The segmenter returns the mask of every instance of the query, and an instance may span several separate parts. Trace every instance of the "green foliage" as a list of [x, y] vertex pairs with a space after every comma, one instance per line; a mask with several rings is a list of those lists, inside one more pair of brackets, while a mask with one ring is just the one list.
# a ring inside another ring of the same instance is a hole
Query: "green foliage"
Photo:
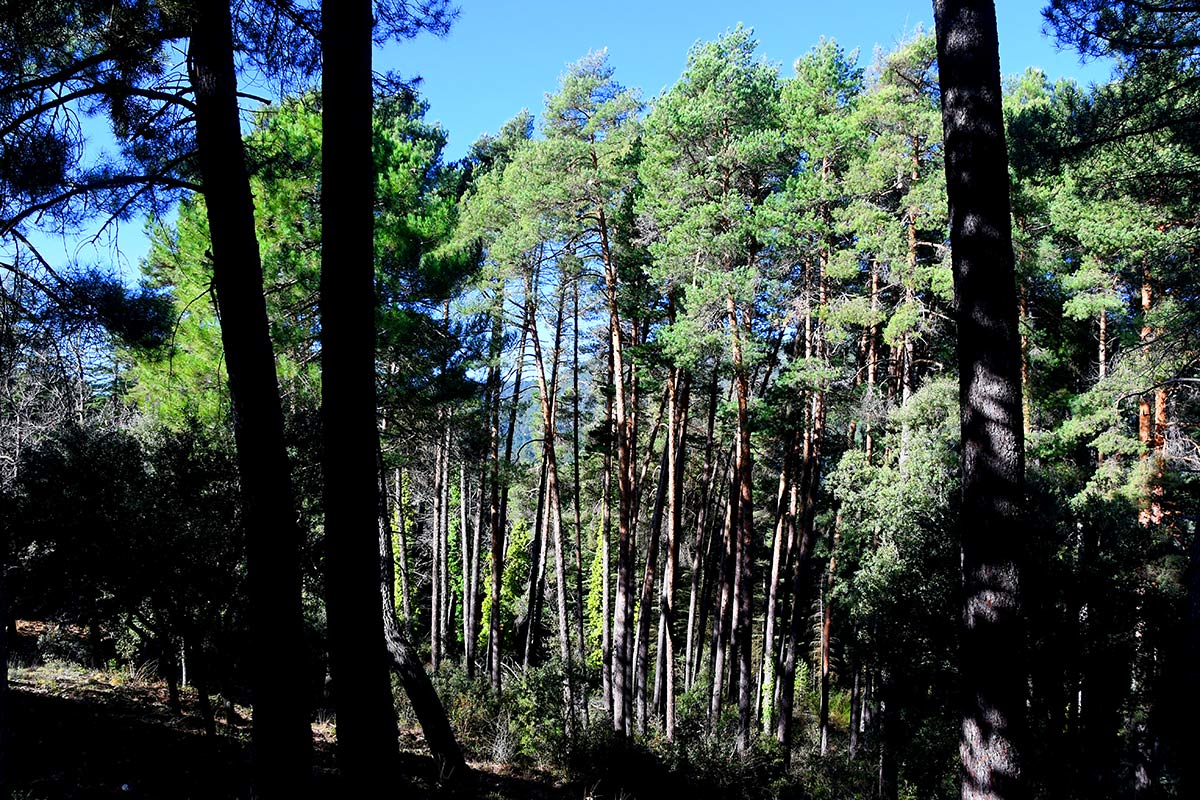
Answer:
[[[525, 582], [528, 578], [530, 567], [529, 549], [532, 538], [529, 522], [523, 517], [516, 517], [509, 532], [507, 555], [504, 561], [501, 586], [501, 596], [500, 627], [504, 652], [514, 652], [516, 645], [516, 620], [526, 613], [526, 603]], [[485, 593], [481, 608], [481, 619], [487, 621], [491, 619], [492, 598], [490, 591]], [[479, 646], [480, 652], [486, 652], [489, 628], [485, 625], [481, 628]], [[489, 551], [485, 570], [481, 570], [482, 575], [491, 575], [491, 555]]]

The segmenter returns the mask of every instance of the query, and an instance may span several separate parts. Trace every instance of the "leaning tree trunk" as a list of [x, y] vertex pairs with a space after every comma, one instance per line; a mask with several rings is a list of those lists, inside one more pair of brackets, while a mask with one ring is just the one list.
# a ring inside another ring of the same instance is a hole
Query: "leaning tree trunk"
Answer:
[[323, 112], [321, 317], [323, 458], [327, 605], [330, 660], [337, 725], [337, 760], [347, 792], [365, 794], [389, 781], [397, 759], [397, 731], [380, 622], [381, 607], [378, 514], [381, 505], [376, 414], [373, 155], [372, 6], [367, 0], [322, 3]]
[[1020, 564], [1025, 539], [1022, 512], [1024, 489], [1024, 453], [1019, 335], [995, 9], [991, 0], [934, 0], [942, 101], [960, 378], [962, 501], [961, 517], [962, 565], [965, 601], [960, 655], [965, 705], [960, 748], [963, 772], [962, 798], [1015, 798], [1029, 795], [1021, 766], [1025, 731], [1025, 694], [1024, 633], [1021, 618]]
[[253, 205], [242, 142], [233, 51], [232, 21], [228, 1], [198, 2], [189, 50], [189, 77], [195, 92], [197, 149], [211, 239], [213, 278], [232, 404], [246, 543], [251, 644], [250, 677], [254, 708], [253, 724], [254, 780], [259, 795], [265, 798], [301, 796], [308, 790], [312, 752], [305, 664], [309, 660], [304, 643], [299, 555], [302, 539], [294, 511], [275, 364], [269, 333]]
[[[379, 507], [378, 536], [378, 556], [381, 569], [379, 584], [381, 588], [383, 633], [388, 660], [409, 699], [431, 754], [437, 763], [442, 776], [464, 776], [466, 768], [465, 760], [443, 706], [429, 677], [412, 643], [401, 629], [395, 613], [394, 582], [389, 578], [387, 566], [393, 563], [392, 538], [386, 507], [382, 502]], [[380, 458], [380, 489], [383, 489], [384, 474]]]

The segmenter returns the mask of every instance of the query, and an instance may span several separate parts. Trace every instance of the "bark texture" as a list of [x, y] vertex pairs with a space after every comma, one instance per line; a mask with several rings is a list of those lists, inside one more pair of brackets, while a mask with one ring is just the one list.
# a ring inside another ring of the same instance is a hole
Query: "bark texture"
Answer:
[[1020, 340], [1009, 205], [1007, 155], [1003, 126], [995, 6], [990, 0], [934, 0], [945, 143], [945, 157], [958, 334], [962, 451], [962, 497], [961, 530], [964, 601], [961, 653], [964, 708], [960, 746], [963, 798], [1019, 798], [1028, 794], [1021, 766], [1025, 729], [1026, 670], [1021, 605], [1020, 567], [1025, 534], [1022, 518], [1024, 467]]

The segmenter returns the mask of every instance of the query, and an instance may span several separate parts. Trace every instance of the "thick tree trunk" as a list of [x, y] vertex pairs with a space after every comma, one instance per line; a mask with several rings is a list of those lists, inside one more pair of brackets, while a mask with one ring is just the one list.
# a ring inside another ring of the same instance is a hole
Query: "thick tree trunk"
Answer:
[[230, 3], [211, 0], [197, 4], [189, 52], [189, 71], [194, 93], [199, 170], [203, 181], [213, 256], [213, 285], [220, 314], [222, 339], [231, 395], [246, 539], [251, 646], [250, 675], [254, 707], [253, 730], [255, 786], [263, 798], [303, 796], [309, 787], [312, 750], [306, 670], [299, 667], [309, 661], [304, 642], [299, 561], [302, 538], [295, 518], [277, 380], [263, 293], [262, 271], [254, 222], [254, 207], [246, 169], [238, 109]]
[[374, 240], [373, 86], [371, 69], [373, 16], [371, 2], [358, 1], [322, 4], [323, 113], [321, 321], [323, 457], [327, 606], [330, 660], [337, 725], [337, 757], [344, 788], [350, 794], [366, 794], [389, 780], [397, 759], [397, 732], [380, 621], [382, 605], [379, 550], [380, 471], [377, 464], [379, 445], [376, 418]]
[[8, 746], [11, 740], [10, 723], [8, 675], [9, 649], [8, 633], [9, 607], [8, 587], [9, 583], [8, 531], [6, 525], [0, 524], [0, 798], [9, 798], [10, 791]]
[[[1185, 692], [1183, 719], [1190, 723], [1194, 721], [1200, 713], [1200, 530], [1193, 534], [1189, 555], [1189, 561], [1186, 575], [1188, 606], [1186, 634], [1188, 639], [1184, 642], [1185, 660], [1183, 673]], [[1200, 767], [1194, 759], [1187, 759], [1183, 774], [1183, 791], [1180, 796], [1193, 795], [1200, 792]]]
[[945, 141], [945, 157], [958, 334], [962, 451], [962, 563], [965, 603], [960, 655], [965, 704], [960, 751], [963, 769], [962, 798], [1023, 798], [1029, 794], [1021, 766], [1026, 733], [1024, 639], [1021, 611], [1020, 567], [1027, 529], [1023, 522], [1024, 462], [1020, 349], [1008, 186], [1007, 155], [1003, 124], [995, 9], [991, 0], [934, 0]]

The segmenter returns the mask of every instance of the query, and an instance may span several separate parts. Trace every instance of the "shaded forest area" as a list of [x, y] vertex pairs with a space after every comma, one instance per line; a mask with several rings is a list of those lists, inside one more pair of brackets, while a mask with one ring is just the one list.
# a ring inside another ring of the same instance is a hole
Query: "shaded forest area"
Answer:
[[[1200, 4], [1052, 0], [1044, 24], [1061, 45], [1115, 64], [1112, 81], [1088, 88], [1032, 70], [1000, 79], [993, 3], [935, 0], [936, 26], [866, 60], [823, 38], [785, 72], [758, 55], [752, 30], [739, 26], [688, 51], [679, 81], [653, 100], [622, 84], [603, 50], [569, 65], [536, 114], [524, 110], [453, 162], [414, 81], [371, 73], [372, 44], [451, 32], [458, 11], [445, 0], [0, 2], [0, 662], [0, 790], [14, 797], [285, 797], [395, 794], [504, 797], [1087, 798], [1187, 798], [1200, 789], [1193, 749], [1200, 706], [1200, 271]], [[59, 263], [46, 255], [48, 236], [92, 244], [144, 217], [151, 245], [135, 287], [111, 264]], [[102, 127], [114, 143], [101, 158], [87, 141]]]

